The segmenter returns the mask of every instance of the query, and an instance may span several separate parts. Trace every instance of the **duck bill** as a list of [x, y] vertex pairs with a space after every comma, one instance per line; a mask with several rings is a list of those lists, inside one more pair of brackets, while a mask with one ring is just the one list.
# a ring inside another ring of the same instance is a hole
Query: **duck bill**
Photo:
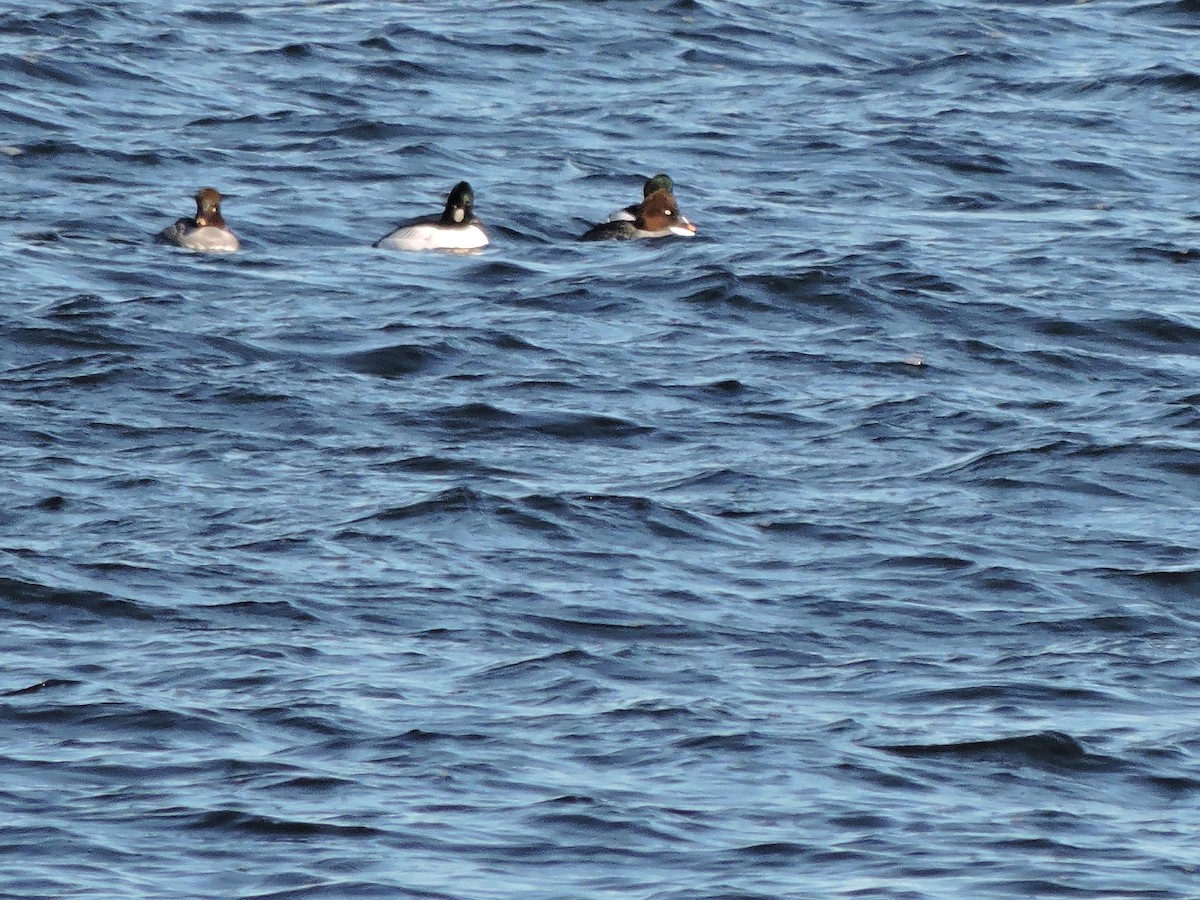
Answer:
[[694, 236], [696, 232], [696, 226], [687, 219], [681, 216], [679, 221], [668, 227], [670, 231], [677, 236], [690, 237]]

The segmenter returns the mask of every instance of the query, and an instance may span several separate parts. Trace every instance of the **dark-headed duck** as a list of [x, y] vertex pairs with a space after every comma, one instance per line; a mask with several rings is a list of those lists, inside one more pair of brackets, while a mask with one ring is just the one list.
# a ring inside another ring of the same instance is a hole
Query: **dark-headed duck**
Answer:
[[432, 215], [411, 220], [403, 223], [390, 233], [376, 242], [373, 247], [396, 250], [426, 250], [431, 249], [464, 250], [476, 249], [488, 245], [489, 240], [478, 217], [473, 213], [474, 195], [469, 184], [464, 181], [457, 184], [448, 195], [444, 211], [440, 216]]
[[611, 220], [594, 226], [582, 236], [580, 240], [627, 239], [675, 236], [693, 237], [697, 229], [679, 210], [673, 194], [667, 190], [655, 189], [641, 203], [633, 207], [632, 219]]

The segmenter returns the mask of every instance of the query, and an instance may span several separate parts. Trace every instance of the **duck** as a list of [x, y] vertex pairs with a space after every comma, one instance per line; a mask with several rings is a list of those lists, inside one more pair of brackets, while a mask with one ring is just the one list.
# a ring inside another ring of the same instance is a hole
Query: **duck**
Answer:
[[434, 215], [417, 218], [400, 224], [397, 228], [373, 244], [374, 247], [392, 250], [426, 250], [430, 249], [467, 250], [481, 248], [489, 244], [489, 240], [480, 220], [473, 212], [474, 194], [469, 182], [461, 181], [448, 194], [444, 211], [439, 216]]
[[[653, 193], [659, 190], [664, 190], [668, 193], [673, 194], [673, 181], [667, 174], [659, 173], [646, 180], [643, 186], [643, 199], [647, 198]], [[609, 221], [634, 221], [639, 208], [639, 204], [632, 204], [610, 214]]]
[[650, 186], [651, 178], [644, 189], [649, 191], [642, 202], [615, 213], [614, 216], [622, 216], [595, 225], [578, 239], [587, 241], [596, 240], [662, 237], [672, 236], [693, 237], [697, 228], [679, 211], [677, 202], [671, 190], [665, 189], [657, 184]]
[[239, 240], [225, 223], [220, 209], [221, 195], [215, 188], [206, 187], [199, 190], [194, 197], [197, 208], [195, 216], [181, 218], [158, 234], [156, 241], [197, 251], [210, 252], [236, 252], [240, 246]]

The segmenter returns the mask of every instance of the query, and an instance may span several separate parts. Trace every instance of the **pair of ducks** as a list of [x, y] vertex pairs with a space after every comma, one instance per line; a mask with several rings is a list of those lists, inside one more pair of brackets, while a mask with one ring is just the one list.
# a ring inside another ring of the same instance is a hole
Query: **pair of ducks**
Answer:
[[[474, 213], [474, 194], [469, 184], [464, 181], [457, 184], [448, 195], [444, 212], [439, 216], [427, 216], [407, 221], [372, 245], [376, 247], [394, 250], [469, 250], [487, 246], [489, 240], [478, 217]], [[595, 240], [677, 236], [692, 237], [697, 229], [679, 210], [673, 194], [673, 182], [666, 174], [658, 174], [645, 181], [642, 202], [628, 206], [611, 214], [608, 221], [597, 224], [581, 236], [579, 240]], [[157, 235], [157, 241], [195, 250], [210, 252], [233, 252], [239, 250], [240, 242], [224, 221], [220, 208], [221, 196], [215, 188], [205, 187], [195, 195], [197, 211], [194, 217], [180, 219]]]

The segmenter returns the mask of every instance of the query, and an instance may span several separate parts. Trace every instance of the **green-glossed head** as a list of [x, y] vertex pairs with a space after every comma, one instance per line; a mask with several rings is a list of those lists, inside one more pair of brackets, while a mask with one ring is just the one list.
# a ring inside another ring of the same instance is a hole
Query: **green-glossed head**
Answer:
[[648, 197], [657, 191], [662, 190], [668, 193], [673, 193], [673, 183], [671, 178], [665, 174], [660, 173], [647, 180], [644, 184], [643, 193], [644, 197]]

